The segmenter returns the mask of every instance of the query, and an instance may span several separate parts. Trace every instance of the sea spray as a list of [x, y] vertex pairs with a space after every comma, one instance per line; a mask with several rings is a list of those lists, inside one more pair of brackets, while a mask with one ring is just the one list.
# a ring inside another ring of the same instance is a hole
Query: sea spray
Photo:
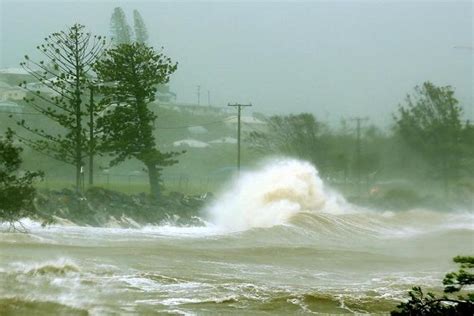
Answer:
[[242, 174], [209, 210], [207, 221], [196, 226], [178, 227], [173, 220], [156, 225], [152, 224], [138, 228], [66, 226], [55, 224], [42, 229], [40, 223], [24, 220], [30, 234], [5, 231], [0, 239], [0, 314], [82, 315], [137, 314], [243, 314], [259, 314], [263, 311], [273, 314], [340, 314], [355, 311], [361, 314], [388, 314], [414, 285], [436, 290], [446, 272], [453, 270], [452, 259], [455, 255], [472, 253], [473, 211], [439, 212], [418, 209], [401, 212], [357, 209], [327, 187], [310, 164], [294, 160], [280, 160], [267, 163], [263, 168]]
[[303, 211], [318, 212], [329, 212], [334, 213], [341, 212], [345, 203], [342, 197], [326, 188], [318, 174], [317, 169], [310, 163], [293, 159], [281, 159], [267, 162], [263, 168], [253, 171], [243, 172], [225, 193], [220, 196], [207, 210], [208, 216], [211, 222], [220, 227], [234, 231], [244, 230], [255, 227], [269, 227], [286, 223], [292, 216]]

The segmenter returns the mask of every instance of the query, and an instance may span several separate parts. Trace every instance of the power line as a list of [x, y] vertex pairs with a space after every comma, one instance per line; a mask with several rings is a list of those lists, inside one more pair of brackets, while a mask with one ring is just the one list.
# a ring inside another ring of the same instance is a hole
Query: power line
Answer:
[[249, 107], [253, 105], [251, 104], [230, 104], [229, 102], [228, 106], [235, 107], [237, 108], [238, 112], [238, 117], [237, 136], [237, 168], [238, 172], [240, 172], [241, 158], [241, 108], [244, 107]]
[[195, 125], [188, 125], [169, 127], [158, 127], [155, 129], [181, 129], [185, 128], [196, 127], [212, 125], [225, 122], [234, 119], [234, 117], [231, 117], [226, 119], [217, 121], [213, 121], [201, 124]]
[[368, 117], [356, 117], [350, 120], [352, 121], [356, 121], [357, 125], [357, 133], [356, 154], [356, 159], [357, 175], [358, 191], [360, 194], [361, 176], [361, 122], [368, 121]]

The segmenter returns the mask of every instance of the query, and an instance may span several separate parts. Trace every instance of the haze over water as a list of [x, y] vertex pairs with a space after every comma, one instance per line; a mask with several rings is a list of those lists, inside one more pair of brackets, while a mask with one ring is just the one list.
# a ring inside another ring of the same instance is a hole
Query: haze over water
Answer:
[[23, 220], [30, 233], [1, 232], [0, 247], [0, 309], [26, 315], [33, 313], [73, 315], [90, 314], [94, 315], [139, 313], [200, 314], [218, 313], [257, 314], [389, 312], [414, 284], [437, 290], [445, 273], [455, 269], [451, 257], [472, 252], [473, 218], [472, 209], [446, 213], [420, 209], [394, 213], [355, 207], [324, 185], [315, 168], [308, 163], [294, 160], [276, 160], [268, 163], [260, 169], [245, 173], [218, 196], [213, 204], [202, 211], [202, 226], [177, 227], [171, 222], [131, 229], [99, 227], [83, 227], [56, 224], [45, 228], [30, 220]]
[[110, 36], [110, 15], [115, 7], [122, 6], [131, 24], [133, 8], [140, 11], [148, 27], [149, 44], [158, 49], [163, 46], [166, 54], [179, 63], [179, 69], [171, 80], [170, 86], [178, 96], [178, 102], [197, 103], [197, 85], [201, 85], [202, 104], [207, 104], [207, 89], [211, 94], [211, 105], [224, 106], [229, 102], [254, 103], [254, 111], [272, 114], [295, 112], [309, 112], [336, 125], [342, 117], [366, 116], [385, 129], [391, 125], [391, 116], [410, 89], [429, 79], [437, 85], [452, 85], [456, 90], [456, 95], [470, 120], [474, 119], [474, 108], [472, 104], [472, 1], [260, 1], [91, 1], [87, 0], [67, 1], [43, 1], [1, 0], [0, 5], [1, 20], [0, 67], [18, 67], [26, 53], [34, 57], [36, 47], [45, 36], [75, 22], [82, 23], [95, 34]]

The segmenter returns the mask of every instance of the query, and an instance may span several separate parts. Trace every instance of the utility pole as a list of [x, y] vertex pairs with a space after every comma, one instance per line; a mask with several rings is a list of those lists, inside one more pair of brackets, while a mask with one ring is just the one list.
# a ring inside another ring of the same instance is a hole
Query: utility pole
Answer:
[[200, 94], [201, 86], [199, 85], [197, 85], [197, 104], [200, 105]]
[[210, 97], [210, 92], [208, 89], [207, 93], [208, 101], [208, 106], [212, 105], [211, 104]]
[[89, 115], [89, 143], [90, 141], [89, 148], [89, 186], [93, 186], [93, 164], [95, 147], [94, 122], [94, 88], [92, 84], [90, 87], [90, 94]]
[[361, 176], [361, 122], [366, 121], [369, 119], [366, 117], [357, 117], [350, 120], [352, 121], [356, 121], [357, 125], [357, 130], [356, 128], [357, 133], [356, 150], [356, 154], [357, 184], [357, 190], [359, 194], [360, 192]]
[[241, 156], [241, 107], [249, 107], [253, 105], [251, 104], [230, 104], [229, 102], [228, 106], [237, 107], [238, 111], [238, 115], [237, 144], [237, 169], [240, 174]]

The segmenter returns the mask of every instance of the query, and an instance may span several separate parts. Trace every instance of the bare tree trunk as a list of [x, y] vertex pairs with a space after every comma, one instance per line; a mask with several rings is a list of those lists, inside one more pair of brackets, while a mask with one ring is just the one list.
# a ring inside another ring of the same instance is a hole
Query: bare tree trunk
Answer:
[[82, 179], [81, 166], [80, 161], [76, 161], [76, 193], [80, 193], [81, 191], [81, 177]]
[[[76, 36], [75, 41], [75, 66], [75, 94], [74, 107], [76, 123], [75, 128], [76, 139], [75, 140], [75, 153], [76, 175], [76, 192], [81, 194], [82, 190], [81, 182], [82, 183], [82, 143], [82, 136], [81, 105], [82, 101], [81, 98], [80, 67], [79, 46], [78, 39]], [[77, 35], [77, 29], [76, 32]]]
[[93, 174], [94, 170], [93, 167], [94, 159], [95, 145], [94, 124], [94, 103], [93, 88], [91, 85], [90, 89], [90, 93], [89, 114], [89, 186], [93, 186]]
[[160, 197], [159, 178], [159, 173], [157, 168], [155, 164], [151, 163], [150, 164], [146, 164], [148, 170], [150, 189], [150, 194], [152, 198], [156, 199]]
[[76, 192], [79, 193], [83, 190], [81, 185], [82, 181], [82, 170], [83, 166], [82, 165], [82, 143], [81, 126], [81, 122], [80, 103], [76, 105], [76, 127], [75, 134], [76, 132], [75, 140], [76, 144], [75, 145], [75, 156], [76, 178]]

